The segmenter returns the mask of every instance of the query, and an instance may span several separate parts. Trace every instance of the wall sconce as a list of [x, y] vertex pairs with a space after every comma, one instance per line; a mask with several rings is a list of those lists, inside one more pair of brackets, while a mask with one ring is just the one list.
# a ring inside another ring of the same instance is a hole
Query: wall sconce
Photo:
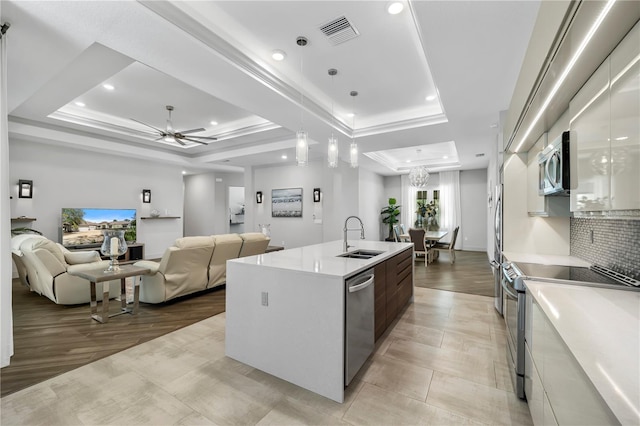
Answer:
[[142, 202], [145, 203], [150, 203], [151, 201], [151, 190], [147, 189], [143, 189], [142, 192]]
[[314, 188], [313, 193], [313, 198], [314, 202], [320, 202], [321, 198], [321, 192], [320, 188]]
[[259, 192], [256, 192], [256, 202], [257, 204], [261, 204], [263, 201], [263, 196], [261, 191], [257, 191]]
[[33, 184], [32, 180], [19, 180], [18, 187], [18, 194], [19, 198], [32, 198], [33, 194]]

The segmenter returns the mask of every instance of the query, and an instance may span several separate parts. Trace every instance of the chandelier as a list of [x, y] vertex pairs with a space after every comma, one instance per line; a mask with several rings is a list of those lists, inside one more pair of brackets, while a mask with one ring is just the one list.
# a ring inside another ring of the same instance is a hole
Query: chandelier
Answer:
[[429, 179], [429, 175], [428, 170], [426, 166], [418, 166], [410, 169], [408, 178], [411, 186], [418, 188], [425, 188], [427, 184]]

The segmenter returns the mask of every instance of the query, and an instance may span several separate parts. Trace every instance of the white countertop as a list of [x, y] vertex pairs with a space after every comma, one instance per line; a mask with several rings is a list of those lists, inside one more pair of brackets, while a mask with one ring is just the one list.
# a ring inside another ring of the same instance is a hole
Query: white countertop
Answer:
[[640, 292], [548, 283], [526, 280], [525, 284], [589, 378], [621, 424], [640, 424]]
[[533, 263], [547, 265], [572, 266], [581, 267], [588, 267], [592, 264], [575, 256], [563, 255], [552, 255], [538, 254], [504, 251], [503, 254], [508, 261], [514, 262]]
[[350, 239], [349, 244], [349, 252], [359, 249], [382, 251], [383, 253], [370, 259], [358, 259], [339, 257], [337, 256], [344, 253], [342, 240], [273, 252], [230, 260], [229, 262], [298, 271], [345, 278], [367, 269], [413, 246], [413, 243], [405, 243], [359, 240]]

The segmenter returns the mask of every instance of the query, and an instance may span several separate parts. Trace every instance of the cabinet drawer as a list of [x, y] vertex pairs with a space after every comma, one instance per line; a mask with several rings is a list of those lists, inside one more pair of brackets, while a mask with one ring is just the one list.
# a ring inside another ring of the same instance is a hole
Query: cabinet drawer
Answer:
[[408, 275], [399, 283], [398, 288], [397, 296], [398, 310], [398, 314], [402, 310], [411, 297], [413, 290], [413, 283], [412, 276]]
[[525, 345], [525, 393], [527, 400], [529, 409], [534, 425], [540, 425], [547, 424], [544, 420], [544, 391], [541, 379], [535, 366], [533, 363], [531, 353], [529, 347]]

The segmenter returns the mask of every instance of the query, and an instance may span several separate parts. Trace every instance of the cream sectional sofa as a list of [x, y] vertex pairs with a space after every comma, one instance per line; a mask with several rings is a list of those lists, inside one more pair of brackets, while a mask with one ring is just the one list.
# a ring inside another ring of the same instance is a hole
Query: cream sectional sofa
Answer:
[[226, 261], [235, 258], [264, 253], [270, 240], [261, 233], [246, 233], [242, 234], [228, 234], [209, 236], [201, 236], [185, 237], [177, 239], [174, 245], [166, 250], [159, 262], [145, 260], [136, 262], [135, 265], [151, 269], [150, 274], [142, 276], [142, 282], [140, 288], [140, 301], [147, 303], [161, 303], [182, 296], [216, 287], [226, 282]]

